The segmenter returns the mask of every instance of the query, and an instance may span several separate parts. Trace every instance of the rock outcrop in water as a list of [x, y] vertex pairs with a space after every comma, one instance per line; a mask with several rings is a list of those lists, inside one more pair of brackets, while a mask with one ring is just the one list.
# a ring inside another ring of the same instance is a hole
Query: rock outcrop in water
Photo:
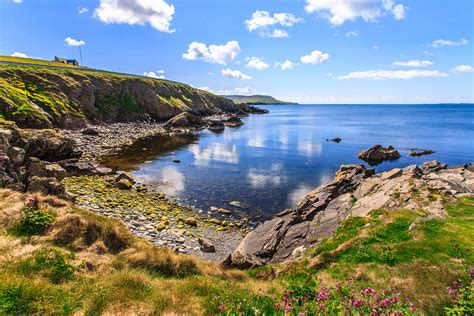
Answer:
[[386, 148], [381, 145], [377, 144], [370, 148], [362, 151], [357, 154], [358, 158], [363, 160], [367, 162], [372, 165], [375, 165], [387, 160], [395, 160], [401, 157], [400, 153], [395, 149], [391, 146], [386, 147]]
[[205, 123], [205, 121], [199, 116], [189, 113], [186, 112], [179, 114], [167, 121], [164, 126], [167, 129], [180, 128], [197, 129], [202, 128]]
[[408, 154], [410, 156], [420, 156], [433, 154], [435, 152], [432, 150], [423, 150], [411, 149]]
[[395, 169], [379, 174], [374, 174], [374, 169], [367, 169], [362, 165], [342, 165], [336, 175], [334, 180], [319, 187], [302, 199], [296, 208], [283, 211], [272, 219], [259, 225], [247, 235], [235, 251], [225, 260], [224, 264], [235, 267], [244, 268], [262, 265], [273, 262], [280, 262], [298, 257], [309, 247], [316, 246], [324, 237], [330, 237], [342, 221], [351, 216], [367, 216], [371, 211], [379, 209], [423, 209], [432, 217], [443, 218], [446, 214], [443, 203], [451, 196], [459, 196], [465, 194], [474, 195], [474, 170], [472, 164], [448, 169], [446, 165], [433, 161], [420, 166], [413, 165], [402, 169]]

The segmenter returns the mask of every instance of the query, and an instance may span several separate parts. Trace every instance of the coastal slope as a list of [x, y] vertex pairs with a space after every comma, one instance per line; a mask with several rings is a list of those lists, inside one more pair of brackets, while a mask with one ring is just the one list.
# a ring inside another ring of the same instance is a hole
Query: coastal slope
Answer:
[[158, 121], [163, 121], [171, 118], [178, 114], [186, 111], [200, 115], [209, 115], [229, 113], [251, 112], [251, 108], [244, 104], [237, 105], [231, 100], [197, 89], [185, 84], [165, 80], [122, 74], [94, 70], [57, 68], [11, 65], [0, 64], [0, 118], [16, 122], [19, 127], [36, 128], [48, 128], [55, 127], [73, 129], [81, 128], [90, 123], [109, 123], [150, 119]]

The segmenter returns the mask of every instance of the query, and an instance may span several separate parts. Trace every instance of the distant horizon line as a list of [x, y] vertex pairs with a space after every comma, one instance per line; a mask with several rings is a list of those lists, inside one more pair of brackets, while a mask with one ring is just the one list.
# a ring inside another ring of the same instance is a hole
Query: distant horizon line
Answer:
[[474, 102], [462, 102], [458, 103], [450, 102], [442, 102], [440, 103], [304, 103], [282, 104], [263, 104], [266, 105], [273, 105], [277, 106], [286, 105], [474, 105]]

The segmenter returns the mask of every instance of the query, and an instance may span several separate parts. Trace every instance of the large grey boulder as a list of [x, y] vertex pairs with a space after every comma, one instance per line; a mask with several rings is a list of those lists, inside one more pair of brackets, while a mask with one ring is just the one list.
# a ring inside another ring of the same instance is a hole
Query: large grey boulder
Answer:
[[166, 122], [164, 126], [166, 129], [179, 128], [187, 128], [198, 129], [203, 127], [205, 123], [203, 119], [200, 117], [196, 115], [187, 112], [183, 112], [183, 113], [177, 115]]

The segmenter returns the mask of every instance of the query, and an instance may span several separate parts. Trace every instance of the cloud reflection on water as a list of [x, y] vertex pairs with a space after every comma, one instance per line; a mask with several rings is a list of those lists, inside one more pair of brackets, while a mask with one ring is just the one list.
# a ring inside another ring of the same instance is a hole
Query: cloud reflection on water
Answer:
[[184, 191], [185, 187], [185, 183], [184, 182], [185, 178], [182, 172], [181, 172], [175, 167], [171, 166], [167, 166], [162, 169], [158, 170], [149, 169], [150, 171], [145, 174], [137, 174], [136, 177], [138, 181], [147, 184], [151, 186], [158, 191], [166, 194], [172, 196], [177, 196]]
[[281, 184], [286, 180], [286, 175], [282, 174], [283, 168], [283, 163], [271, 163], [270, 169], [254, 168], [250, 168], [247, 174], [247, 180], [250, 185], [254, 188], [262, 188], [269, 185], [277, 186]]
[[239, 164], [239, 156], [238, 151], [236, 145], [232, 145], [220, 143], [212, 143], [209, 147], [205, 148], [201, 148], [201, 146], [194, 144], [189, 146], [189, 150], [194, 156], [195, 164], [203, 166], [207, 164], [212, 161], [215, 161], [233, 164]]
[[288, 198], [290, 207], [295, 207], [305, 195], [315, 188], [305, 184], [300, 184], [297, 188], [293, 190], [288, 194]]

